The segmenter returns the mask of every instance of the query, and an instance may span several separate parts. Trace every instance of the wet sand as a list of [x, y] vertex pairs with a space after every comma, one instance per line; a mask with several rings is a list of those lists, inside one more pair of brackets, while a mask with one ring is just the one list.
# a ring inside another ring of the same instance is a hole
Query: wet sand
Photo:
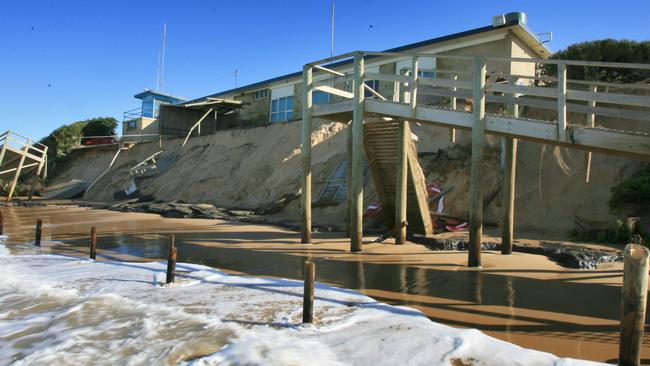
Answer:
[[[317, 281], [358, 290], [381, 301], [418, 308], [434, 321], [458, 327], [477, 328], [494, 337], [526, 347], [549, 352], [562, 356], [601, 361], [615, 361], [618, 351], [618, 325], [622, 263], [603, 264], [598, 270], [577, 270], [564, 268], [542, 256], [517, 253], [506, 257], [494, 252], [483, 252], [483, 269], [467, 269], [467, 253], [433, 251], [416, 244], [396, 246], [389, 239], [386, 244], [367, 244], [361, 254], [348, 253], [349, 243], [340, 233], [316, 233], [313, 245], [299, 245], [299, 233], [275, 227], [213, 220], [169, 219], [150, 214], [122, 213], [82, 208], [44, 207], [5, 207], [5, 231], [11, 243], [33, 242], [34, 223], [38, 217], [44, 220], [44, 251], [83, 256], [88, 256], [88, 239], [90, 226], [98, 226], [98, 258], [139, 261], [159, 260], [166, 256], [168, 235], [175, 234], [179, 261], [209, 265], [234, 273], [301, 279], [302, 263], [307, 256], [317, 261]], [[642, 357], [647, 359], [649, 339], [646, 335]]]

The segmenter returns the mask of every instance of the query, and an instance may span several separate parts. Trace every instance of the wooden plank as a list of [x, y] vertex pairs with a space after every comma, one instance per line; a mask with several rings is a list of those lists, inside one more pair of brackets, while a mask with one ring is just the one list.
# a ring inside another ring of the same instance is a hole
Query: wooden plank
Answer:
[[[592, 159], [592, 153], [588, 151], [585, 155], [585, 182], [589, 184], [590, 178], [591, 167]], [[595, 127], [595, 114], [589, 113], [587, 116], [587, 127], [591, 128]], [[589, 101], [588, 103], [589, 107], [594, 108], [596, 107], [596, 101]], [[597, 90], [597, 86], [591, 86], [591, 91], [595, 93]]]
[[566, 64], [560, 63], [558, 66], [558, 76], [557, 99], [557, 110], [558, 112], [557, 116], [558, 140], [562, 141], [566, 141], [567, 114], [566, 103], [567, 96], [566, 79], [567, 72], [566, 69]]
[[490, 83], [487, 89], [490, 92], [499, 92], [511, 94], [517, 94], [537, 96], [541, 97], [558, 98], [558, 93], [555, 88], [548, 88], [528, 86], [520, 85], [502, 84], [498, 84]]
[[404, 120], [401, 125], [398, 132], [399, 138], [399, 143], [397, 147], [397, 156], [396, 183], [395, 206], [395, 220], [394, 227], [399, 227], [395, 240], [396, 244], [404, 244], [406, 240], [407, 227], [400, 224], [407, 221], [407, 200], [408, 160], [408, 152], [410, 140], [411, 140], [409, 122]]
[[415, 199], [414, 205], [409, 204], [408, 206], [417, 207], [417, 220], [409, 219], [409, 226], [422, 223], [421, 232], [424, 235], [429, 236], [433, 235], [433, 227], [431, 221], [431, 216], [429, 208], [427, 191], [426, 190], [426, 179], [418, 161], [417, 152], [415, 145], [411, 139], [409, 139], [408, 160], [409, 180], [412, 187], [409, 191], [410, 192], [409, 197], [414, 197]]
[[340, 96], [344, 98], [350, 99], [354, 98], [354, 94], [343, 90], [326, 85], [322, 85], [314, 88], [316, 90], [318, 90], [326, 93], [335, 95]]
[[454, 88], [468, 89], [472, 89], [472, 82], [468, 81], [461, 81], [457, 80], [457, 75], [453, 75], [452, 79], [443, 79], [435, 78], [437, 79], [425, 78], [420, 78], [418, 83], [421, 85], [425, 85], [437, 87]]
[[[589, 114], [642, 121], [650, 121], [650, 114], [646, 111], [618, 108], [595, 106], [595, 102], [591, 100], [591, 104], [586, 105], [566, 102], [567, 111], [570, 112]], [[521, 97], [515, 101], [520, 105], [551, 110], [557, 110], [557, 102], [549, 100], [535, 99], [528, 97]], [[491, 103], [515, 103], [514, 97], [509, 96], [491, 95], [487, 95], [487, 101]]]
[[195, 124], [191, 127], [182, 145], [183, 146], [185, 146], [194, 129], [198, 126], [200, 126], [201, 122], [211, 113], [213, 112], [213, 108], [210, 108]]
[[43, 158], [29, 153], [27, 152], [23, 149], [18, 149], [13, 147], [9, 145], [5, 145], [6, 147], [6, 151], [8, 151], [12, 152], [17, 155], [21, 155], [32, 160], [39, 162], [43, 161]]
[[345, 74], [319, 65], [312, 64], [312, 66], [314, 69], [335, 75], [340, 76], [344, 75]]
[[325, 79], [312, 82], [314, 87], [323, 86], [331, 86], [335, 84], [345, 83], [353, 80], [353, 75], [340, 75], [342, 76], [338, 76]]
[[416, 113], [417, 100], [417, 96], [418, 88], [417, 89], [418, 81], [418, 71], [419, 73], [418, 64], [418, 56], [413, 56], [412, 61], [411, 75], [411, 80], [409, 84], [410, 94], [410, 103], [411, 111], [411, 117], [415, 117]]
[[568, 90], [567, 93], [567, 98], [577, 100], [602, 102], [605, 103], [625, 105], [629, 106], [646, 107], [650, 106], [650, 97], [645, 96], [621, 94], [617, 93], [597, 93], [588, 91]]
[[365, 101], [365, 107], [367, 112], [387, 115], [399, 118], [415, 120], [425, 122], [429, 122], [443, 126], [452, 126], [461, 127], [469, 129], [472, 125], [472, 115], [464, 112], [452, 111], [430, 108], [419, 106], [416, 107], [416, 115], [412, 119], [410, 106], [406, 104], [370, 99]]
[[[17, 170], [19, 168], [11, 168], [13, 169], [3, 170], [5, 171], [0, 171], [0, 175], [6, 174]], [[23, 167], [23, 169], [25, 169], [38, 165], [40, 165], [40, 163], [32, 163], [28, 164], [25, 164]]]
[[[313, 105], [313, 110], [312, 117], [321, 117], [331, 115], [333, 114], [352, 113], [354, 104], [353, 100], [344, 100], [342, 101], [334, 102], [326, 104]], [[347, 120], [349, 121], [351, 115]]]

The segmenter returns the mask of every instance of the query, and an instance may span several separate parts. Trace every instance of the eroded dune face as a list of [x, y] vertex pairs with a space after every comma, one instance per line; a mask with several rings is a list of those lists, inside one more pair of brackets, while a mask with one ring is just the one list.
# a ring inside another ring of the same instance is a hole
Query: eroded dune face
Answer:
[[[287, 194], [300, 193], [300, 121], [253, 128], [220, 131], [213, 135], [190, 138], [186, 147], [181, 147], [183, 138], [163, 141], [158, 173], [148, 178], [135, 180], [141, 192], [161, 201], [180, 200], [191, 203], [209, 203], [228, 208], [257, 209]], [[636, 171], [640, 162], [597, 154], [593, 155], [590, 184], [585, 182], [584, 151], [546, 148], [536, 143], [519, 141], [515, 213], [515, 229], [540, 231], [549, 235], [566, 235], [577, 218], [583, 221], [608, 224], [617, 219], [610, 211], [607, 203], [612, 187]], [[449, 191], [445, 197], [445, 214], [465, 218], [468, 214], [469, 170], [469, 131], [458, 131], [455, 145], [449, 143], [449, 129], [413, 124], [412, 131], [418, 138], [417, 146], [421, 164], [428, 182], [435, 182]], [[313, 197], [317, 198], [325, 182], [339, 162], [346, 157], [346, 125], [334, 122], [314, 121], [312, 164]], [[158, 142], [141, 144], [121, 152], [112, 168], [83, 198], [92, 201], [112, 201], [114, 192], [130, 187], [129, 169], [161, 149]], [[50, 185], [74, 179], [92, 181], [105, 171], [114, 155], [114, 150], [95, 149], [79, 152], [53, 175]], [[501, 181], [500, 176], [499, 137], [489, 136], [484, 163], [484, 195], [486, 222], [497, 222], [499, 218]], [[314, 223], [326, 225], [342, 224], [346, 205], [314, 208]], [[299, 204], [295, 200], [280, 213], [283, 218], [299, 219]], [[367, 204], [377, 200], [371, 176], [366, 181], [364, 194]]]

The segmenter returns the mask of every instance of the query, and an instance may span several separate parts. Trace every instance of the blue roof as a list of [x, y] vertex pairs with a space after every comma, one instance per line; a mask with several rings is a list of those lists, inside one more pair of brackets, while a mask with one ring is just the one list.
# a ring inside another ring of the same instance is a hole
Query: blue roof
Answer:
[[159, 92], [147, 89], [144, 91], [133, 96], [137, 99], [143, 99], [151, 96], [155, 99], [160, 100], [165, 100], [173, 102], [183, 102], [187, 100], [187, 98], [173, 95], [167, 93]]

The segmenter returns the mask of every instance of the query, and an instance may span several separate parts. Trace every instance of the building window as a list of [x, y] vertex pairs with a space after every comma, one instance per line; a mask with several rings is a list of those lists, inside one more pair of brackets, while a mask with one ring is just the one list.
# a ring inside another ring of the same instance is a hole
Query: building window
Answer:
[[[365, 84], [366, 85], [377, 92], [379, 91], [379, 80], [367, 80], [366, 79]], [[365, 91], [365, 97], [368, 98], [373, 98], [376, 96], [371, 91], [364, 87]]]
[[326, 104], [330, 102], [330, 94], [319, 90], [317, 90], [312, 92], [312, 103], [313, 105]]
[[137, 121], [135, 120], [131, 120], [133, 121], [127, 121], [126, 124], [126, 130], [129, 131], [136, 130], [137, 128]]
[[143, 99], [142, 104], [142, 116], [145, 117], [153, 118], [154, 116], [154, 112], [155, 108], [154, 107], [154, 102], [155, 104], [153, 97], [148, 97]]
[[268, 89], [262, 89], [254, 92], [254, 100], [262, 100], [267, 98], [268, 96]]
[[418, 76], [424, 78], [435, 78], [435, 70], [418, 70]]
[[289, 121], [293, 119], [293, 96], [280, 97], [282, 98], [273, 99], [271, 102], [271, 122], [278, 122]]

